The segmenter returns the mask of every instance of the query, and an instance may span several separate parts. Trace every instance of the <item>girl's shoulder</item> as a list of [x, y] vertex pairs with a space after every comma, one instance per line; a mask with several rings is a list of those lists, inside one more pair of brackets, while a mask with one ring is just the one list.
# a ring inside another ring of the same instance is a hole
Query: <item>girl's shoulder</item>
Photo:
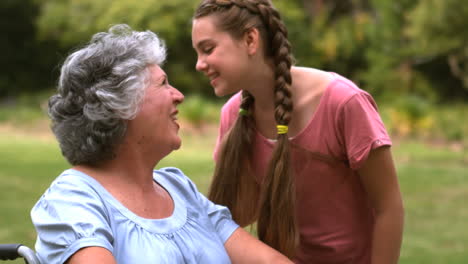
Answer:
[[238, 115], [242, 97], [242, 93], [241, 91], [231, 96], [227, 102], [222, 106], [221, 111], [221, 121], [230, 124], [236, 119]]
[[362, 90], [352, 81], [336, 73], [311, 68], [299, 67], [294, 67], [292, 70], [293, 84], [293, 94], [295, 94], [296, 98], [295, 102], [297, 106], [307, 106], [306, 108], [312, 105], [317, 105], [324, 102], [329, 106], [337, 106], [341, 105], [357, 94], [368, 94]]
[[223, 106], [222, 110], [226, 110], [234, 108], [236, 108], [240, 107], [242, 92], [243, 91], [240, 91], [231, 96], [228, 100]]
[[343, 76], [333, 72], [329, 73], [333, 75], [333, 79], [330, 83], [329, 88], [331, 88], [331, 92], [336, 96], [340, 97], [346, 100], [354, 96], [359, 94], [360, 95], [370, 96], [370, 94], [362, 89], [358, 87], [358, 85], [353, 81]]
[[292, 81], [292, 91], [295, 97], [301, 100], [307, 100], [307, 98], [314, 98], [321, 97], [324, 93], [326, 91], [327, 87], [335, 78], [331, 73], [324, 71], [312, 68], [302, 67], [294, 67], [291, 69]]

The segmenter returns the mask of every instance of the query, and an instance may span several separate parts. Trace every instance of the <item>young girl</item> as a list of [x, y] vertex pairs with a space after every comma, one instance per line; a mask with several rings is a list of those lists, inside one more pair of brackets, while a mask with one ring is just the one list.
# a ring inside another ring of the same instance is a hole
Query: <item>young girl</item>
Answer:
[[209, 197], [213, 202], [229, 206], [235, 220], [244, 227], [257, 221], [258, 237], [299, 263], [397, 263], [402, 239], [403, 221], [403, 205], [390, 149], [391, 141], [378, 114], [376, 104], [370, 95], [345, 78], [335, 73], [294, 66], [285, 26], [278, 12], [269, 0], [203, 0], [195, 12], [192, 31], [192, 43], [198, 55], [196, 69], [207, 76], [217, 96], [234, 94], [222, 109], [220, 131], [215, 152], [216, 166], [214, 178], [209, 191]]

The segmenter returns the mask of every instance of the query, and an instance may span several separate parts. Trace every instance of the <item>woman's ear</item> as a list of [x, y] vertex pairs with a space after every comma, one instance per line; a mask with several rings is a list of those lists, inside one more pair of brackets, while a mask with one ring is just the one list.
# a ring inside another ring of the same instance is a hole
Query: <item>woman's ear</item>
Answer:
[[247, 50], [249, 55], [254, 55], [258, 52], [260, 44], [260, 34], [257, 28], [253, 27], [246, 31], [244, 35], [244, 43], [246, 44]]

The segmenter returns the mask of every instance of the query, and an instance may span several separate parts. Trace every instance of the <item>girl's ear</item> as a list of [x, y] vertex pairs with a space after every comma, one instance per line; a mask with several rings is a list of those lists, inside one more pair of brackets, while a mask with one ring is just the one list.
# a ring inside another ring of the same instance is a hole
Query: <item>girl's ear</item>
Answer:
[[255, 55], [258, 51], [259, 50], [260, 34], [258, 30], [259, 29], [252, 27], [254, 28], [250, 28], [247, 32], [244, 33], [244, 43], [246, 44], [247, 50], [249, 55]]

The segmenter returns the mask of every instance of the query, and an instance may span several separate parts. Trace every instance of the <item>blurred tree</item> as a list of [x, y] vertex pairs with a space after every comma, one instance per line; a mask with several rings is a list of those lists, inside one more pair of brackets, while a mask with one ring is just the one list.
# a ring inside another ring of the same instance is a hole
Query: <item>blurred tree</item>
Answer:
[[[377, 97], [392, 100], [403, 95], [420, 96], [422, 100], [435, 101], [457, 98], [466, 100], [468, 96], [459, 79], [466, 80], [467, 68], [467, 34], [460, 33], [466, 31], [467, 18], [465, 5], [455, 12], [448, 12], [457, 8], [458, 0], [432, 0], [428, 1], [401, 0], [395, 1], [381, 0], [300, 0], [310, 22], [307, 37], [310, 41], [309, 52], [316, 55], [308, 55], [306, 65], [338, 72], [350, 78]], [[436, 15], [439, 19], [433, 19], [434, 10], [442, 11]], [[443, 35], [437, 32], [444, 31]]]
[[[439, 91], [444, 97], [455, 98], [464, 95], [466, 99], [468, 95], [468, 4], [463, 4], [458, 0], [427, 0], [421, 1], [407, 15], [408, 25], [404, 33], [409, 38], [410, 51], [415, 65], [427, 70], [431, 70], [432, 75], [431, 81], [437, 82], [444, 88]], [[442, 79], [443, 83], [440, 83], [441, 71], [447, 72], [449, 68], [451, 76], [460, 80], [466, 90], [456, 89], [459, 85], [450, 85], [446, 77]]]
[[137, 30], [152, 30], [165, 40], [168, 48], [168, 60], [165, 68], [171, 79], [172, 84], [184, 92], [199, 92], [209, 85], [202, 75], [195, 73], [195, 54], [191, 46], [191, 16], [196, 2], [189, 0], [142, 0], [138, 1], [128, 0], [40, 0], [42, 4], [41, 9], [41, 14], [38, 20], [38, 26], [41, 39], [55, 39], [64, 47], [69, 49], [78, 44], [87, 42], [94, 33], [107, 30], [113, 24], [125, 23]]
[[405, 19], [404, 15], [418, 2], [413, 0], [401, 0], [397, 1], [379, 0], [372, 0], [372, 23], [367, 24], [367, 36], [369, 40], [369, 46], [362, 51], [367, 63], [367, 67], [363, 69], [358, 77], [373, 95], [387, 99], [415, 93], [422, 91], [424, 97], [433, 97], [428, 90], [427, 81], [422, 77], [416, 74], [411, 67], [407, 46], [408, 40], [404, 37], [403, 32], [405, 25]]
[[313, 40], [309, 35], [311, 19], [304, 11], [302, 0], [277, 0], [273, 2], [275, 6], [280, 12], [283, 20], [288, 30], [288, 37], [290, 40], [292, 47], [292, 51], [295, 57], [297, 64], [306, 65], [314, 64], [318, 59], [318, 54], [314, 51]]
[[[186, 93], [195, 92], [214, 97], [214, 95], [208, 82], [203, 76], [195, 71], [196, 55], [192, 48], [191, 37], [191, 18], [198, 1], [188, 0], [142, 0], [138, 1], [128, 0], [38, 0], [42, 2], [41, 15], [38, 21], [41, 39], [55, 39], [61, 43], [63, 47], [70, 47], [89, 40], [90, 36], [96, 32], [106, 30], [111, 24], [128, 23], [132, 28], [140, 30], [148, 29], [154, 31], [165, 40], [168, 47], [168, 59], [165, 69], [168, 73], [174, 86]], [[298, 1], [277, 0], [275, 4], [282, 12], [284, 18], [292, 31], [291, 35], [296, 37], [298, 41], [293, 43], [294, 51], [303, 58], [309, 59], [311, 53], [307, 51], [308, 35], [299, 33], [305, 32], [308, 24], [305, 16]]]
[[[467, 8], [456, 0], [421, 0], [417, 1], [409, 0], [390, 1], [384, 0], [372, 0], [373, 16], [373, 23], [369, 25], [369, 34], [370, 46], [364, 51], [368, 65], [360, 77], [368, 89], [378, 96], [382, 96], [388, 99], [403, 96], [418, 96], [432, 102], [437, 102], [455, 99], [462, 101], [468, 99], [468, 93], [464, 88], [459, 76], [466, 76], [467, 56], [463, 55], [467, 53], [467, 34], [463, 34], [468, 24]], [[453, 63], [451, 72], [448, 61]]]
[[52, 84], [54, 80], [54, 75], [50, 72], [55, 62], [54, 55], [56, 51], [56, 47], [53, 42], [47, 41], [41, 42], [37, 41], [36, 36], [35, 20], [38, 14], [39, 8], [37, 4], [34, 0], [2, 0], [0, 3], [0, 29], [4, 37], [0, 43], [0, 48], [3, 52], [0, 61], [0, 98], [10, 98], [21, 93], [32, 91], [37, 91]]
[[309, 26], [304, 27], [305, 38], [309, 40], [308, 52], [311, 54], [307, 58], [305, 65], [324, 69], [334, 71], [356, 80], [356, 75], [366, 64], [362, 51], [368, 44], [366, 29], [367, 25], [372, 22], [370, 14], [370, 6], [367, 0], [331, 0], [327, 1], [319, 0], [301, 0], [302, 12], [306, 15], [309, 22]]
[[[435, 102], [440, 97], [446, 100], [452, 98], [468, 99], [468, 55], [466, 27], [468, 23], [468, 5], [460, 5], [458, 0], [273, 0], [274, 4], [280, 11], [289, 31], [289, 36], [298, 65], [309, 66], [337, 72], [350, 78], [377, 97], [390, 98], [413, 95]], [[198, 0], [98, 0], [3, 0], [0, 4], [0, 28], [9, 35], [7, 41], [0, 43], [0, 47], [7, 51], [0, 61], [0, 98], [23, 91], [33, 91], [51, 86], [58, 73], [57, 66], [66, 56], [70, 49], [89, 40], [95, 32], [107, 30], [111, 24], [126, 23], [138, 30], [148, 29], [158, 33], [166, 41], [168, 48], [168, 58], [165, 68], [174, 86], [186, 93], [192, 92], [214, 97], [207, 80], [195, 70], [196, 56], [191, 43], [191, 19]]]

